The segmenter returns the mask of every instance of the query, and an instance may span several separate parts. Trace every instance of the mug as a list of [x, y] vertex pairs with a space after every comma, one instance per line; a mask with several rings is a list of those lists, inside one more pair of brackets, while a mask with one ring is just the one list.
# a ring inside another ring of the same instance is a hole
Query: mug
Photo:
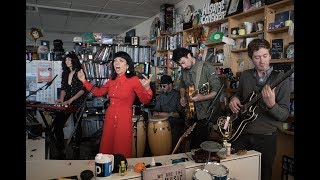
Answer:
[[102, 178], [103, 177], [107, 177], [111, 175], [114, 167], [114, 156], [110, 154], [106, 154], [98, 153], [95, 157], [95, 165], [96, 179]]

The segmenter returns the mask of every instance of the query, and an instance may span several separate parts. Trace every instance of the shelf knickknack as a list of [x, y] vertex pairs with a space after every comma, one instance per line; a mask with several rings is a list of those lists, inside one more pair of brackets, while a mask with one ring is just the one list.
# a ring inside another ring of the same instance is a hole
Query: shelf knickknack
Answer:
[[230, 0], [227, 10], [226, 15], [226, 17], [237, 14], [243, 12], [243, 1], [237, 0]]

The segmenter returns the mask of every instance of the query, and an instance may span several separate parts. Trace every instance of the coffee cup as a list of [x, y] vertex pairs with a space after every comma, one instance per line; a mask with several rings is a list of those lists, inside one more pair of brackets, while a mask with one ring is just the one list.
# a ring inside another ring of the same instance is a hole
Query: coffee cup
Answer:
[[95, 157], [95, 172], [96, 178], [97, 180], [102, 179], [111, 175], [114, 167], [114, 156], [110, 154], [106, 154], [98, 153]]

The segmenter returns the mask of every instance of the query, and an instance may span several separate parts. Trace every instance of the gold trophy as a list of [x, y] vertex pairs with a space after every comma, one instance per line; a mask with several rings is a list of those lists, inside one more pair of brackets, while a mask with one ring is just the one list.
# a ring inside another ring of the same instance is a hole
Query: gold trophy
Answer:
[[223, 145], [225, 145], [228, 141], [230, 138], [232, 134], [232, 123], [230, 121], [230, 117], [228, 116], [222, 116], [218, 118], [217, 123], [219, 130], [223, 137]]

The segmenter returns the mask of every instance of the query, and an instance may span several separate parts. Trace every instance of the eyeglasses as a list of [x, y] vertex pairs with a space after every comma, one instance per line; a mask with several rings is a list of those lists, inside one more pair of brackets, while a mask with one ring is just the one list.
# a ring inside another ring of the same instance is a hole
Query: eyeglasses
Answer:
[[166, 84], [162, 84], [161, 86], [160, 84], [160, 88], [166, 88], [168, 86]]

